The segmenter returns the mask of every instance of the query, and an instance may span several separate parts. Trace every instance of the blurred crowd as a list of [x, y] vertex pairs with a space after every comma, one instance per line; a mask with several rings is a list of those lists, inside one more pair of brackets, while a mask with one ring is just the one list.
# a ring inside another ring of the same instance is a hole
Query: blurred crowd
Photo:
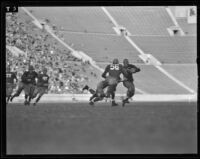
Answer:
[[[81, 93], [83, 85], [89, 82], [88, 74], [94, 78], [97, 78], [97, 74], [93, 72], [89, 69], [91, 67], [88, 62], [84, 62], [76, 58], [72, 55], [70, 51], [66, 50], [50, 35], [44, 30], [38, 28], [33, 24], [31, 20], [25, 19], [20, 18], [19, 13], [7, 13], [6, 18], [6, 46], [14, 46], [24, 52], [24, 54], [15, 55], [8, 49], [6, 49], [6, 61], [10, 66], [13, 71], [17, 73], [17, 77], [20, 78], [23, 73], [27, 68], [29, 64], [33, 65], [37, 73], [41, 68], [45, 66], [48, 70], [48, 74], [50, 77], [50, 86], [49, 93]], [[63, 38], [62, 34], [60, 38]]]

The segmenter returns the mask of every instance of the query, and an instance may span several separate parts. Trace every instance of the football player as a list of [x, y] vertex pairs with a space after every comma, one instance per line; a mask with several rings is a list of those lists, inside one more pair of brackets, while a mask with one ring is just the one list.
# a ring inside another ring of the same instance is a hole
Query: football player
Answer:
[[108, 82], [104, 80], [104, 81], [99, 82], [97, 86], [96, 91], [95, 90], [91, 88], [87, 85], [81, 90], [85, 91], [83, 90], [88, 90], [92, 95], [90, 98], [89, 103], [90, 105], [94, 105], [94, 103], [103, 99], [106, 95], [104, 92], [104, 89], [108, 86]]
[[[19, 96], [23, 89], [24, 89], [25, 95], [25, 100], [24, 105], [29, 105], [34, 91], [36, 83], [36, 79], [38, 75], [34, 70], [34, 68], [31, 64], [28, 69], [28, 71], [25, 71], [22, 76], [21, 79], [21, 81], [19, 85], [18, 89], [15, 94], [11, 97], [11, 102], [15, 97]], [[29, 100], [28, 98], [29, 96]]]
[[126, 103], [129, 103], [129, 99], [134, 96], [135, 92], [135, 86], [133, 82], [134, 82], [133, 75], [135, 73], [139, 72], [140, 70], [141, 69], [135, 66], [136, 65], [129, 64], [129, 63], [128, 59], [124, 59], [123, 62], [123, 74], [124, 78], [123, 83], [124, 87], [128, 88], [127, 89], [127, 94], [126, 98], [122, 101], [122, 106], [124, 107]]
[[104, 72], [103, 71], [102, 77], [106, 79], [105, 80], [108, 82], [108, 86], [109, 85], [107, 90], [106, 97], [110, 97], [111, 95], [112, 101], [112, 106], [116, 106], [118, 105], [115, 101], [115, 93], [117, 85], [120, 81], [121, 80], [120, 76], [123, 71], [123, 67], [120, 63], [119, 65], [119, 61], [118, 59], [114, 59], [112, 63], [112, 64], [107, 65]]
[[13, 92], [14, 86], [15, 88], [15, 84], [16, 84], [18, 80], [15, 73], [13, 71], [12, 73], [9, 66], [7, 66], [6, 69], [6, 99], [7, 97], [6, 103], [6, 105], [9, 101]]
[[32, 99], [36, 97], [38, 94], [38, 96], [34, 103], [33, 102], [34, 107], [39, 101], [44, 94], [47, 93], [49, 84], [49, 76], [47, 74], [47, 69], [45, 68], [43, 68], [42, 72], [38, 74], [38, 77], [37, 86], [34, 91], [32, 98]]

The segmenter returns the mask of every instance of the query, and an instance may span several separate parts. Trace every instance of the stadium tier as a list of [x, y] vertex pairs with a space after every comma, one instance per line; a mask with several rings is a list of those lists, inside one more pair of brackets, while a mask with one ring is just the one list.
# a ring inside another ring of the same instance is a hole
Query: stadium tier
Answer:
[[175, 77], [179, 80], [181, 81], [192, 89], [197, 92], [197, 82], [198, 84], [197, 79], [198, 81], [197, 76], [197, 65], [195, 64], [177, 64], [173, 65], [173, 64], [171, 65], [162, 65], [162, 67]]
[[113, 29], [112, 30], [113, 25], [112, 24], [101, 9], [100, 7], [53, 7], [50, 9], [47, 7], [27, 7], [27, 9], [33, 13], [36, 17], [42, 20], [49, 19], [52, 25], [53, 24], [57, 26], [59, 30], [71, 31], [76, 32], [83, 32], [108, 33], [115, 33]]
[[132, 36], [131, 38], [144, 52], [148, 54], [152, 54], [155, 57], [162, 62], [167, 63], [195, 63], [196, 61], [197, 54], [196, 47], [197, 49], [196, 37], [194, 36], [171, 37], [144, 37]]
[[165, 8], [166, 7], [106, 7], [115, 20], [121, 25], [128, 29], [129, 32], [133, 35], [166, 35], [170, 36], [167, 30], [167, 28], [174, 25], [167, 12]]
[[177, 21], [181, 28], [182, 28], [186, 35], [196, 35], [197, 33], [197, 29], [196, 24], [189, 24], [187, 23], [187, 19], [185, 18], [178, 18]]
[[64, 33], [65, 42], [69, 44], [74, 44], [71, 46], [77, 50], [80, 50], [84, 52], [93, 58], [94, 60], [99, 62], [99, 61], [103, 62], [112, 61], [114, 57], [115, 58], [119, 58], [121, 60], [125, 57], [130, 58], [128, 59], [132, 62], [141, 62], [141, 59], [137, 56], [139, 55], [138, 51], [131, 46], [126, 40], [125, 38], [120, 36], [104, 35], [94, 35], [82, 34]]
[[[135, 80], [134, 82], [136, 87], [147, 93], [152, 94], [185, 94], [189, 93], [187, 90], [180, 86], [157, 69], [153, 66], [149, 65], [137, 64], [135, 65], [141, 68], [141, 72], [134, 74], [133, 76]], [[188, 86], [196, 91], [197, 91], [197, 70], [196, 65], [162, 65], [162, 67], [176, 78]], [[118, 87], [118, 93], [121, 92], [125, 93], [125, 89], [120, 84]], [[106, 65], [106, 64], [99, 63], [98, 65], [105, 69]], [[136, 93], [140, 93], [138, 92], [136, 91]]]

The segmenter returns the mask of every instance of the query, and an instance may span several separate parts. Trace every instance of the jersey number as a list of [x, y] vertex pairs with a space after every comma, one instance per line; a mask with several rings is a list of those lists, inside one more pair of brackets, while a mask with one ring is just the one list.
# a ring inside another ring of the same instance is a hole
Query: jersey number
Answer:
[[119, 70], [119, 65], [111, 65], [110, 68], [112, 70]]

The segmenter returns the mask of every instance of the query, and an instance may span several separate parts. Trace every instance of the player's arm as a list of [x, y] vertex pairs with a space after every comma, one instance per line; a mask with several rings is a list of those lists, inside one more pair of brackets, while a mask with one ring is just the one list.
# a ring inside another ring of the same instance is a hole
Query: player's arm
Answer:
[[104, 72], [103, 71], [102, 77], [105, 78], [106, 78], [106, 76], [109, 71], [110, 65], [107, 65]]
[[134, 65], [130, 64], [129, 67], [130, 67], [129, 70], [131, 73], [136, 73], [141, 71], [139, 67], [137, 67]]
[[15, 73], [13, 73], [13, 78], [16, 84], [18, 81], [17, 77]]

